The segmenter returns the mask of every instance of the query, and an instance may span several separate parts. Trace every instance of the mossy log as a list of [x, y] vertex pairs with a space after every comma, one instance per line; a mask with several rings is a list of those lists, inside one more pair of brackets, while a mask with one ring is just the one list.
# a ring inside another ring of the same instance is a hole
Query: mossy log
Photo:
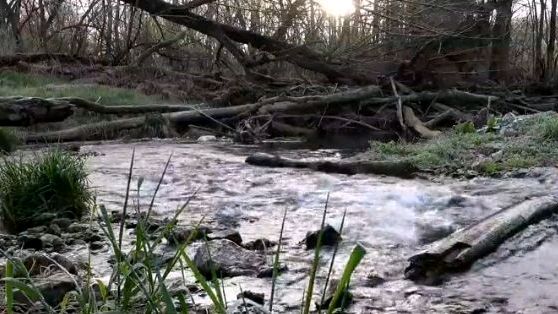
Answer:
[[354, 160], [350, 159], [337, 161], [328, 161], [320, 160], [316, 161], [302, 160], [296, 160], [282, 157], [265, 153], [258, 153], [250, 156], [246, 159], [246, 163], [257, 166], [299, 168], [305, 168], [328, 173], [338, 173], [350, 175], [359, 174], [372, 174], [392, 176], [404, 178], [412, 178], [418, 170], [415, 166], [408, 162], [404, 161], [382, 161]]
[[64, 120], [73, 114], [73, 110], [72, 106], [66, 103], [62, 102], [51, 101], [39, 98], [31, 97], [0, 97], [0, 126], [28, 126], [39, 123], [50, 122], [58, 122]]
[[447, 237], [431, 244], [424, 250], [408, 259], [410, 263], [405, 272], [406, 278], [421, 282], [432, 283], [437, 281], [440, 277], [449, 272], [465, 270], [479, 259], [494, 251], [505, 241], [528, 226], [558, 211], [558, 196], [544, 196], [530, 199], [499, 211], [470, 226], [459, 230]]

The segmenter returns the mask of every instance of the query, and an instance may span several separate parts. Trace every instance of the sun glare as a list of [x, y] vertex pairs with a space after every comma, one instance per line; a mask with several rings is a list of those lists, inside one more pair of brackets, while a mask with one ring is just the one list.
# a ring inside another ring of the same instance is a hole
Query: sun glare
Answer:
[[354, 13], [355, 9], [354, 5], [353, 0], [318, 0], [318, 2], [326, 13], [330, 15], [339, 16], [345, 16]]

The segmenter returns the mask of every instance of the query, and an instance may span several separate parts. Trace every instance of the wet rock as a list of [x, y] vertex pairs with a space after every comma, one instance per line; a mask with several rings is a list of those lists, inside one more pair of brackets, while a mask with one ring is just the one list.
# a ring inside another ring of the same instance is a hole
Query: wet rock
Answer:
[[257, 293], [250, 291], [242, 291], [241, 293], [237, 295], [237, 299], [240, 300], [250, 300], [258, 304], [263, 305], [264, 305], [265, 301], [265, 294], [263, 293]]
[[261, 267], [265, 264], [265, 260], [263, 256], [252, 251], [246, 250], [230, 240], [223, 239], [221, 240], [216, 240], [205, 243], [196, 250], [194, 261], [200, 272], [207, 277], [211, 277], [214, 270], [218, 277], [232, 277], [245, 275], [248, 276], [255, 276], [259, 271]]
[[41, 226], [45, 226], [50, 224], [54, 219], [58, 218], [58, 215], [55, 213], [44, 212], [46, 213], [42, 213], [34, 218], [33, 219], [31, 223], [32, 225]]
[[447, 203], [447, 207], [462, 207], [467, 200], [467, 198], [461, 195], [454, 195], [449, 199]]
[[[336, 244], [341, 238], [340, 234], [330, 225], [326, 225], [323, 229], [322, 244], [324, 246], [332, 246]], [[304, 240], [307, 250], [313, 249], [316, 247], [320, 233], [320, 229], [307, 234]]]
[[[46, 278], [35, 278], [33, 282], [34, 285], [49, 305], [54, 306], [58, 305], [64, 298], [66, 294], [77, 289], [74, 279], [63, 273], [56, 273]], [[14, 298], [18, 303], [29, 304], [29, 300], [21, 290], [16, 290], [14, 293]]]
[[382, 284], [386, 281], [383, 277], [379, 276], [374, 270], [367, 275], [366, 282], [366, 286], [371, 288], [376, 287]]
[[43, 234], [40, 238], [40, 239], [42, 243], [42, 247], [43, 249], [47, 248], [52, 250], [58, 252], [64, 249], [65, 248], [65, 244], [63, 240], [59, 237], [55, 235], [51, 234]]
[[259, 251], [263, 251], [273, 247], [276, 245], [276, 242], [271, 241], [267, 239], [259, 239], [252, 241], [248, 242], [243, 245], [246, 249]]
[[242, 238], [239, 232], [235, 230], [225, 230], [223, 231], [218, 231], [208, 234], [207, 237], [210, 240], [215, 240], [226, 239], [231, 241], [239, 245], [242, 245]]
[[86, 224], [78, 223], [72, 223], [72, 224], [68, 226], [67, 231], [70, 233], [80, 233], [84, 232], [89, 229], [90, 226]]
[[61, 228], [62, 230], [66, 230], [73, 222], [71, 219], [67, 218], [54, 218], [51, 223], [54, 224], [55, 224]]
[[94, 251], [100, 250], [104, 248], [105, 246], [104, 242], [100, 241], [94, 241], [96, 242], [92, 242], [89, 244], [89, 248]]
[[236, 300], [231, 303], [227, 308], [226, 314], [268, 314], [269, 312], [261, 305], [248, 299], [244, 299], [242, 300]]
[[43, 243], [39, 235], [36, 234], [32, 234], [24, 233], [19, 235], [18, 239], [18, 243], [20, 244], [23, 249], [30, 249], [41, 250], [43, 247]]
[[94, 230], [89, 230], [89, 229], [83, 233], [83, 239], [87, 242], [91, 242], [89, 243], [96, 242], [101, 242], [104, 240], [102, 236], [97, 232]]
[[24, 258], [23, 263], [28, 271], [30, 275], [34, 276], [39, 274], [47, 270], [51, 271], [53, 270], [60, 269], [60, 266], [67, 271], [72, 274], [78, 274], [78, 269], [74, 262], [64, 256], [60, 254], [44, 255], [46, 254], [32, 254]]
[[42, 225], [44, 226], [39, 226], [26, 229], [24, 232], [20, 233], [21, 234], [41, 234], [49, 232], [47, 226]]
[[[332, 279], [329, 284], [323, 303], [316, 303], [316, 308], [320, 310], [324, 309], [328, 309], [332, 301], [338, 285], [340, 281], [336, 279]], [[335, 309], [340, 308], [346, 308], [351, 304], [353, 299], [353, 295], [347, 290], [345, 290], [337, 301], [334, 307]]]
[[441, 225], [437, 226], [429, 225], [431, 226], [421, 225], [417, 225], [418, 232], [418, 239], [421, 244], [426, 244], [431, 243], [444, 238], [448, 236], [454, 232], [455, 228], [450, 225]]
[[200, 143], [214, 142], [218, 140], [217, 139], [216, 136], [212, 135], [203, 135], [205, 136], [201, 136], [196, 140]]
[[48, 230], [49, 228], [49, 233], [53, 234], [54, 235], [60, 236], [62, 233], [62, 229], [56, 224], [50, 224]]
[[[272, 278], [273, 276], [273, 270], [274, 268], [270, 266], [271, 267], [263, 267], [259, 272], [257, 275], [257, 278]], [[280, 265], [277, 270], [278, 272], [278, 274], [284, 273], [284, 272], [288, 271], [288, 267], [285, 265]]]
[[178, 227], [173, 230], [169, 236], [165, 236], [168, 242], [173, 245], [184, 243], [189, 240], [194, 241], [203, 239], [212, 231], [208, 228], [203, 226], [198, 228], [184, 227]]

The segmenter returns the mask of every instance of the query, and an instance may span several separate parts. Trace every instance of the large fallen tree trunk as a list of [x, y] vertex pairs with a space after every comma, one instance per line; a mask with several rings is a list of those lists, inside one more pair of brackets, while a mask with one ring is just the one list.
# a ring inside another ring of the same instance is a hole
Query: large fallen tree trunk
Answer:
[[412, 178], [418, 169], [408, 162], [402, 161], [380, 161], [358, 160], [322, 161], [324, 160], [312, 161], [290, 159], [264, 153], [258, 153], [250, 156], [246, 159], [246, 163], [258, 166], [289, 168], [305, 168], [328, 173], [338, 173], [352, 175], [361, 173], [366, 174], [374, 174], [392, 176], [404, 178]]
[[516, 233], [550, 215], [558, 211], [558, 197], [551, 196], [533, 198], [495, 213], [483, 219], [477, 223], [455, 232], [446, 238], [431, 244], [423, 251], [413, 256], [409, 260], [410, 264], [405, 271], [405, 276], [409, 279], [424, 282], [435, 282], [444, 274], [448, 272], [465, 270], [478, 259], [492, 252], [500, 245]]
[[5, 126], [28, 126], [39, 123], [50, 122], [56, 122], [64, 120], [73, 114], [72, 106], [63, 102], [55, 102], [39, 98], [29, 97], [0, 97], [0, 125]]

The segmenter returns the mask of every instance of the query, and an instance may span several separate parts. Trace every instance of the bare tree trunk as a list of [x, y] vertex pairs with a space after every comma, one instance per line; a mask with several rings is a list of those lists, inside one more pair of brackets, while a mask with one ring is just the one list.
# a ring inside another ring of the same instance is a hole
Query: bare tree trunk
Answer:
[[491, 57], [489, 71], [490, 69], [490, 78], [497, 81], [506, 81], [510, 55], [511, 31], [512, 7], [512, 0], [502, 0], [496, 4], [496, 16], [495, 23], [493, 27], [493, 34]]
[[556, 20], [557, 0], [551, 0], [551, 14], [550, 19], [549, 34], [547, 50], [546, 69], [546, 76], [545, 78], [547, 82], [553, 78], [554, 74], [554, 59], [556, 39]]

